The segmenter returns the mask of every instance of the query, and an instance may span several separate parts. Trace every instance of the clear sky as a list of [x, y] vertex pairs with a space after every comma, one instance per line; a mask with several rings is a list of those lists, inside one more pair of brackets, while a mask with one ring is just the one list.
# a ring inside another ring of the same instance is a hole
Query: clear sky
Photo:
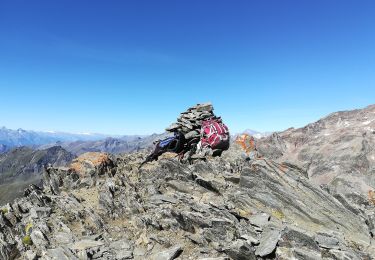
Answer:
[[198, 102], [213, 101], [216, 113], [222, 116], [233, 133], [248, 128], [263, 131], [282, 130], [292, 126], [300, 127], [334, 111], [364, 107], [375, 102], [375, 1], [334, 0], [256, 1], [189, 0], [157, 1], [81, 1], [75, 0], [37, 1], [0, 0], [0, 126], [38, 130], [59, 130], [73, 132], [98, 132], [112, 134], [145, 134], [162, 131], [186, 108]]

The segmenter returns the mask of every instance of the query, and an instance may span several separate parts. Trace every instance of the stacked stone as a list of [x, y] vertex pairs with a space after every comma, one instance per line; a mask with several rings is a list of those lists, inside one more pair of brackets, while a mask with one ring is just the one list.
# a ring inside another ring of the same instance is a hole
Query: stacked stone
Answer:
[[188, 142], [196, 138], [200, 137], [201, 123], [205, 120], [212, 118], [219, 118], [214, 115], [213, 111], [213, 107], [211, 103], [206, 103], [202, 104], [198, 104], [195, 106], [188, 108], [187, 111], [181, 113], [179, 117], [177, 118], [177, 122], [173, 123], [170, 127], [166, 128], [166, 131], [171, 132], [180, 132], [184, 134], [185, 138]]

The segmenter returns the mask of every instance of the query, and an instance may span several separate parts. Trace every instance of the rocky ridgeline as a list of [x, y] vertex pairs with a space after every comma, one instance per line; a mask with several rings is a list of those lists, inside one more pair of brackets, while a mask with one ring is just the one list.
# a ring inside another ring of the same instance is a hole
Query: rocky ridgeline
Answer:
[[367, 212], [374, 212], [374, 207], [366, 200], [354, 205], [342, 198], [335, 198], [326, 191], [311, 183], [305, 171], [291, 163], [277, 163], [269, 159], [250, 159], [234, 144], [222, 157], [213, 158], [190, 165], [179, 163], [176, 158], [165, 158], [148, 164], [138, 171], [138, 166], [145, 156], [142, 152], [115, 157], [107, 154], [91, 153], [77, 159], [70, 168], [46, 168], [44, 174], [44, 189], [31, 185], [25, 192], [25, 196], [1, 208], [0, 219], [0, 259], [152, 259], [156, 260], [187, 259], [315, 259], [372, 259], [375, 254], [372, 235], [375, 221]]
[[362, 109], [349, 111], [335, 112], [321, 119], [302, 128], [295, 129], [291, 128], [285, 131], [272, 134], [271, 136], [258, 140], [257, 145], [257, 149], [262, 155], [280, 162], [286, 161], [296, 165], [306, 170], [310, 180], [317, 185], [321, 185], [334, 196], [339, 197], [343, 197], [351, 203], [357, 205], [361, 203], [368, 196], [374, 203], [375, 177], [375, 104]]

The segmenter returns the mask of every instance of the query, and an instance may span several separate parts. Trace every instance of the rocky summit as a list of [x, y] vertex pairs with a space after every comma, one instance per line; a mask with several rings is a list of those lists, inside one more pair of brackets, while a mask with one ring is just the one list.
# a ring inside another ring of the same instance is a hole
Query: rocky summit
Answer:
[[[0, 259], [151, 259], [155, 260], [190, 259], [210, 260], [239, 259], [374, 259], [375, 199], [360, 192], [360, 187], [353, 182], [351, 192], [358, 189], [356, 194], [337, 189], [333, 190], [332, 182], [320, 183], [314, 176], [327, 174], [330, 179], [332, 175], [325, 164], [330, 161], [325, 156], [332, 158], [347, 158], [357, 158], [356, 163], [365, 158], [362, 153], [373, 150], [370, 127], [374, 115], [367, 112], [374, 108], [370, 107], [353, 113], [366, 113], [368, 124], [362, 124], [365, 135], [356, 132], [354, 138], [345, 138], [351, 131], [342, 130], [337, 124], [338, 116], [350, 124], [355, 116], [349, 112], [334, 114], [302, 129], [292, 129], [258, 140], [257, 147], [259, 155], [251, 158], [235, 143], [219, 157], [208, 157], [190, 164], [181, 164], [175, 156], [166, 154], [157, 161], [152, 162], [139, 169], [139, 164], [147, 157], [143, 151], [124, 155], [114, 155], [102, 153], [89, 153], [81, 155], [67, 167], [45, 167], [43, 175], [43, 187], [32, 185], [25, 190], [24, 196], [0, 208]], [[336, 130], [339, 140], [321, 143], [325, 148], [319, 151], [318, 141], [313, 136], [333, 136]], [[369, 140], [363, 149], [352, 148], [351, 157], [343, 155], [359, 138]], [[308, 154], [307, 148], [315, 151], [310, 164], [305, 165], [302, 154]], [[341, 164], [343, 177], [350, 175], [351, 163]], [[320, 158], [322, 172], [312, 170], [319, 166], [316, 158]], [[368, 176], [372, 171], [359, 171], [357, 175]], [[297, 142], [297, 154], [292, 153], [293, 142]], [[330, 154], [328, 149], [334, 150], [336, 154]]]

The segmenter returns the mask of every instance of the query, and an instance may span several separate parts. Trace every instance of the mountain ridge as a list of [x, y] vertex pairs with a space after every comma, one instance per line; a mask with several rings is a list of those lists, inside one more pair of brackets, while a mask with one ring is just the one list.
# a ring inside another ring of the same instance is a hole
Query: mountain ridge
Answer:
[[59, 146], [56, 146], [42, 150], [35, 150], [29, 147], [20, 147], [14, 148], [0, 155], [0, 204], [9, 202], [23, 194], [23, 190], [30, 184], [39, 184], [42, 178], [42, 168], [47, 165], [62, 166], [66, 166], [76, 157]]
[[286, 161], [299, 166], [305, 169], [310, 179], [315, 183], [319, 185], [324, 185], [334, 193], [337, 192], [344, 194], [349, 200], [355, 200], [358, 193], [366, 197], [375, 190], [375, 151], [375, 105], [371, 105], [362, 109], [334, 112], [313, 123], [307, 125], [301, 128], [293, 128], [280, 132], [275, 133], [268, 137], [258, 140], [257, 145], [257, 149], [262, 155], [280, 162]]
[[4, 126], [0, 128], [0, 144], [6, 145], [10, 147], [25, 146], [36, 146], [49, 143], [60, 141], [93, 140], [103, 139], [109, 135], [97, 134], [80, 134], [70, 133], [55, 131], [41, 131], [25, 130], [20, 128], [16, 130], [9, 129]]
[[56, 259], [201, 259], [232, 259], [237, 260], [286, 259], [373, 259], [375, 255], [375, 181], [374, 177], [375, 145], [375, 105], [363, 109], [336, 112], [301, 128], [291, 128], [256, 140], [257, 155], [250, 158], [240, 144], [235, 143], [219, 157], [206, 157], [188, 164], [182, 164], [174, 154], [162, 156], [157, 160], [138, 168], [147, 155], [146, 149], [125, 154], [112, 154], [93, 152], [81, 154], [69, 167], [47, 167], [43, 169], [43, 187], [29, 186], [22, 197], [0, 208], [0, 256], [5, 260], [18, 258], [51, 260]]

